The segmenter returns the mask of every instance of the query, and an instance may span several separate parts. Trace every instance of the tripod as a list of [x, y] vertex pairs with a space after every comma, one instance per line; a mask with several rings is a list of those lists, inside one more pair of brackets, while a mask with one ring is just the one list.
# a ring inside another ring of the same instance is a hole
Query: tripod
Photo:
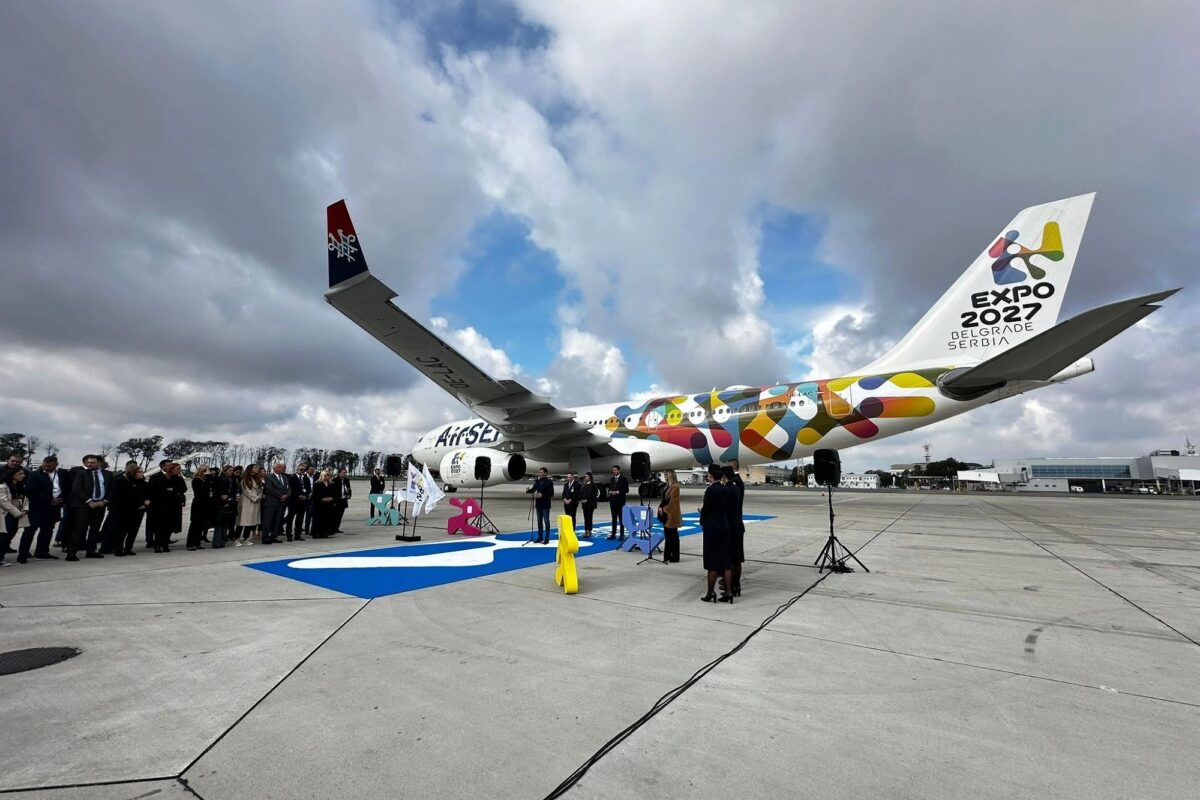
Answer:
[[481, 481], [479, 500], [480, 509], [480, 513], [476, 516], [469, 520], [469, 524], [480, 529], [482, 533], [493, 534], [499, 533], [498, 527], [495, 525], [484, 511], [483, 500], [484, 488], [487, 481]]
[[846, 564], [847, 559], [851, 559], [856, 563], [866, 572], [871, 571], [847, 548], [838, 540], [834, 532], [834, 520], [835, 516], [832, 506], [833, 485], [825, 485], [829, 506], [829, 537], [814, 564], [819, 566], [819, 574], [827, 567], [833, 572], [838, 573], [854, 572], [854, 569]]

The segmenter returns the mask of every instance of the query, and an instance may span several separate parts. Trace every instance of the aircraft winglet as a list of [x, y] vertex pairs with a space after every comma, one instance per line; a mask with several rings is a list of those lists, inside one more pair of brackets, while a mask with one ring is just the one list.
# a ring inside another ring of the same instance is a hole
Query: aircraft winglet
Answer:
[[339, 201], [327, 207], [327, 235], [329, 286], [332, 287], [369, 270], [344, 200]]

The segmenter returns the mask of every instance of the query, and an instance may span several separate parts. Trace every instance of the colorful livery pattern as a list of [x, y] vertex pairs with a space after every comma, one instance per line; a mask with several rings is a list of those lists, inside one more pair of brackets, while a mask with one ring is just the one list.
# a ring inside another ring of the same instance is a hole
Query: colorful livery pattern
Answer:
[[722, 463], [734, 458], [773, 461], [794, 458], [797, 451], [817, 444], [830, 432], [841, 427], [858, 440], [869, 440], [881, 432], [877, 420], [892, 418], [917, 418], [932, 415], [937, 405], [932, 395], [937, 377], [948, 368], [940, 368], [878, 375], [846, 377], [765, 387], [730, 388], [724, 391], [652, 399], [638, 406], [623, 405], [616, 407], [604, 426], [613, 439], [628, 438], [659, 441], [688, 449], [699, 464]]

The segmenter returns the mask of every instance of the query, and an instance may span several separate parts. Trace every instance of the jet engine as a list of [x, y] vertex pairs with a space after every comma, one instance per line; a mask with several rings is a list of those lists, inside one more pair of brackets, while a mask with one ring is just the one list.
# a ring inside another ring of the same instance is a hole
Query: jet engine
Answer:
[[469, 487], [492, 486], [519, 480], [526, 475], [526, 463], [524, 457], [518, 454], [509, 454], [486, 448], [470, 448], [451, 452], [444, 457], [440, 464], [439, 475], [442, 482], [450, 486], [464, 488]]

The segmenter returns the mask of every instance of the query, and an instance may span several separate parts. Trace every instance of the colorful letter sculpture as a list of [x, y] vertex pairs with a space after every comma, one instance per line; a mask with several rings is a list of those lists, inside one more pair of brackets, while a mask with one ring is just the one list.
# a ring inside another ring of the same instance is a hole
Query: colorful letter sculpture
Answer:
[[562, 586], [566, 594], [575, 594], [578, 590], [578, 575], [575, 560], [575, 555], [579, 550], [579, 543], [574, 530], [571, 517], [567, 515], [560, 515], [558, 527], [558, 545], [556, 555], [556, 561], [555, 580], [557, 585]]
[[369, 494], [369, 500], [376, 512], [375, 517], [371, 519], [369, 525], [397, 525], [399, 522], [399, 512], [394, 508], [389, 507], [393, 499], [391, 493], [382, 493], [378, 494]]
[[482, 511], [482, 507], [476, 499], [468, 497], [463, 499], [451, 498], [450, 503], [460, 509], [460, 514], [447, 519], [447, 532], [452, 535], [459, 532], [466, 536], [481, 536], [481, 529], [471, 524], [470, 520], [479, 516]]
[[653, 519], [650, 506], [632, 505], [626, 505], [623, 510], [623, 520], [626, 530], [629, 535], [621, 547], [625, 552], [631, 552], [635, 548], [639, 549], [648, 555], [664, 541], [664, 535], [653, 531]]

